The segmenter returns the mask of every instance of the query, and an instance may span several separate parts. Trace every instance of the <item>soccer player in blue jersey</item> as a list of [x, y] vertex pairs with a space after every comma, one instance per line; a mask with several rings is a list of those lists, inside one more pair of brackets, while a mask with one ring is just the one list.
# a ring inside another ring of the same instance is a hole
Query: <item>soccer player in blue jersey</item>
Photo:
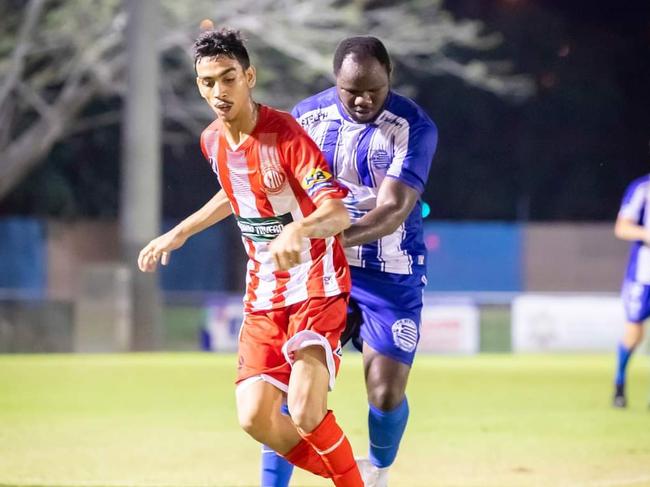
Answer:
[[[391, 62], [385, 46], [375, 37], [346, 37], [337, 48], [332, 62], [337, 85], [299, 103], [292, 113], [321, 149], [333, 173], [350, 191], [344, 201], [354, 224], [341, 235], [352, 273], [352, 285], [347, 334], [362, 350], [368, 401], [369, 457], [358, 461], [366, 487], [386, 486], [389, 467], [394, 461], [410, 414], [405, 389], [419, 338], [423, 288], [426, 282], [426, 251], [423, 238], [420, 196], [423, 192], [437, 144], [437, 128], [424, 111], [411, 100], [390, 90]], [[262, 487], [286, 487], [291, 475], [291, 466], [269, 449], [264, 449], [262, 459]]]
[[650, 315], [650, 222], [647, 214], [650, 201], [650, 174], [634, 180], [628, 187], [625, 193], [615, 226], [615, 235], [620, 239], [632, 242], [630, 255], [622, 288], [622, 297], [627, 321], [622, 341], [619, 344], [613, 403], [615, 407], [624, 408], [627, 404], [625, 392], [626, 371], [629, 360], [634, 350], [641, 342], [643, 338], [643, 323]]

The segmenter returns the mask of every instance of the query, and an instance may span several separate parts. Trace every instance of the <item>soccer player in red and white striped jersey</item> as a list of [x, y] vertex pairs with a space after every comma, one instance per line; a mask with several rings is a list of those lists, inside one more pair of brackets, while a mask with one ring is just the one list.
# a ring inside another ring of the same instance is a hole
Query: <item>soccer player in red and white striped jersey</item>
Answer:
[[[182, 246], [189, 237], [234, 213], [249, 257], [243, 322], [239, 344], [237, 388], [237, 405], [240, 424], [255, 439], [268, 445], [295, 465], [332, 480], [339, 487], [363, 487], [349, 442], [327, 405], [327, 391], [333, 387], [340, 360], [340, 336], [345, 326], [347, 300], [350, 289], [349, 268], [337, 236], [351, 224], [342, 200], [348, 192], [328, 172], [327, 163], [318, 148], [291, 115], [254, 102], [250, 94], [255, 82], [255, 71], [238, 31], [223, 29], [204, 32], [195, 43], [195, 64], [199, 91], [218, 117], [201, 135], [201, 148], [218, 177], [222, 189], [203, 207], [167, 233], [151, 241], [140, 253], [138, 264], [142, 271], [155, 271], [158, 262], [167, 264], [170, 252]], [[286, 400], [291, 416], [281, 414], [280, 406]]]

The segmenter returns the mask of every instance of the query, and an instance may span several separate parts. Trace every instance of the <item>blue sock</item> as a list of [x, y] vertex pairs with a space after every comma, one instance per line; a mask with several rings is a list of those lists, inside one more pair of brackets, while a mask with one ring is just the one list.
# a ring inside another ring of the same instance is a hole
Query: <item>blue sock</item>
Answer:
[[370, 443], [370, 452], [369, 456], [372, 464], [380, 468], [387, 467], [393, 463], [397, 454], [398, 448], [408, 420], [409, 409], [406, 397], [399, 406], [391, 411], [383, 411], [369, 404], [369, 412], [368, 419]]
[[274, 451], [265, 445], [263, 445], [262, 450], [261, 479], [261, 487], [288, 487], [293, 470], [293, 465]]
[[[261, 474], [261, 487], [288, 487], [293, 470], [293, 465], [266, 445], [262, 445], [262, 451]], [[287, 405], [283, 403], [282, 410], [283, 414], [287, 415], [289, 414]]]
[[626, 379], [626, 370], [628, 362], [635, 348], [629, 349], [623, 344], [621, 342], [618, 347], [618, 360], [617, 367], [616, 380], [615, 384], [618, 386], [624, 386]]

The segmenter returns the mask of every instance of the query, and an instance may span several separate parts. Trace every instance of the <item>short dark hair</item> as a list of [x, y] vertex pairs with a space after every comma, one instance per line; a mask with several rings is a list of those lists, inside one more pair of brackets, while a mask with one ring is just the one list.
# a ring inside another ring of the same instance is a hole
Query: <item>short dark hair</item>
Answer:
[[333, 64], [334, 75], [338, 75], [344, 59], [350, 54], [355, 55], [363, 59], [369, 57], [373, 57], [379, 61], [386, 69], [389, 75], [392, 70], [392, 66], [389, 54], [385, 46], [378, 38], [371, 36], [355, 36], [343, 39], [337, 47], [334, 55]]
[[222, 28], [218, 30], [209, 30], [201, 33], [193, 45], [195, 65], [202, 57], [214, 58], [220, 55], [226, 56], [232, 59], [236, 59], [245, 71], [250, 67], [250, 60], [248, 52], [244, 44], [244, 40], [240, 31], [229, 28]]

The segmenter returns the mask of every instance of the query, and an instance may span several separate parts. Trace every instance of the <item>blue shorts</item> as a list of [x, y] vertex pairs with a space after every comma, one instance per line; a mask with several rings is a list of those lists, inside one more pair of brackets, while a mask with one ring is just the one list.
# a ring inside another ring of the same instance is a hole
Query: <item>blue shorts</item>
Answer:
[[412, 365], [420, 335], [421, 313], [423, 304], [423, 290], [426, 280], [423, 273], [404, 275], [383, 272], [355, 267], [351, 267], [352, 287], [350, 298], [350, 307], [358, 312], [360, 319], [359, 338], [381, 354], [408, 365]]
[[626, 279], [623, 283], [621, 295], [624, 307], [626, 318], [628, 322], [640, 324], [650, 316], [650, 285], [649, 285]]

